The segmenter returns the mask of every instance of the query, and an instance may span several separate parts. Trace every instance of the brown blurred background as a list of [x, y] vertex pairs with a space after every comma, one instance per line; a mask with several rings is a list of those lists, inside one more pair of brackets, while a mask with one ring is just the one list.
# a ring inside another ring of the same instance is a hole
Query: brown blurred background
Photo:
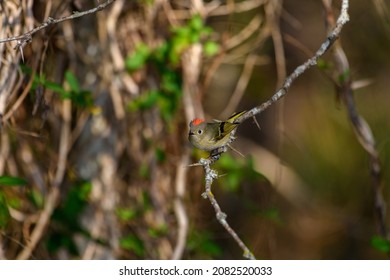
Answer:
[[[202, 167], [187, 167], [207, 154], [192, 149], [187, 141], [188, 123], [192, 118], [223, 119], [236, 111], [250, 109], [270, 99], [287, 75], [312, 55], [326, 38], [325, 12], [321, 1], [277, 1], [257, 0], [235, 1], [132, 1], [116, 0], [103, 11], [53, 25], [35, 34], [23, 49], [24, 63], [15, 41], [0, 44], [2, 59], [0, 66], [0, 109], [2, 114], [0, 152], [0, 175], [9, 182], [0, 186], [0, 258], [8, 259], [242, 259], [242, 251], [216, 219], [212, 206], [200, 196], [204, 189], [204, 173]], [[239, 127], [234, 146], [244, 157], [230, 150], [213, 166], [221, 176], [213, 185], [213, 192], [232, 227], [258, 259], [386, 259], [390, 245], [380, 233], [374, 205], [375, 196], [368, 155], [359, 143], [334, 85], [341, 80], [331, 51], [321, 58], [321, 67], [313, 67], [296, 80], [287, 95], [257, 117], [261, 131], [250, 118]], [[357, 110], [369, 125], [376, 140], [381, 166], [383, 201], [390, 204], [389, 180], [389, 118], [390, 30], [389, 3], [380, 0], [362, 1], [350, 1], [350, 22], [343, 28], [340, 41], [350, 65], [348, 76], [352, 79]], [[42, 23], [49, 17], [58, 18], [95, 7], [104, 1], [37, 1], [24, 0], [1, 3], [1, 39], [19, 35]], [[334, 1], [333, 8], [336, 18], [340, 9], [340, 1]]]

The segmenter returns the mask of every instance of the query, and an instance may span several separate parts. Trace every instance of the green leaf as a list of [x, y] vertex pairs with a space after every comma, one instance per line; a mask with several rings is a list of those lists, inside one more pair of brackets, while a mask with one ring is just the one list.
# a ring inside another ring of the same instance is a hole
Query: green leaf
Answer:
[[251, 181], [258, 181], [260, 180], [267, 181], [267, 178], [262, 174], [256, 171], [254, 167], [254, 160], [252, 156], [251, 156], [247, 158], [246, 163], [246, 177]]
[[164, 151], [160, 148], [156, 148], [155, 150], [155, 154], [156, 156], [157, 162], [162, 163], [166, 160], [166, 155]]
[[342, 84], [349, 80], [350, 78], [350, 69], [348, 69], [343, 72], [345, 73], [340, 74], [338, 78], [339, 82]]
[[92, 94], [90, 91], [84, 90], [82, 90], [78, 92], [72, 92], [71, 97], [71, 99], [73, 102], [81, 107], [85, 107], [89, 108], [93, 106], [93, 101]]
[[65, 79], [68, 84], [73, 92], [78, 92], [80, 91], [80, 87], [78, 82], [75, 76], [72, 72], [68, 71], [66, 71], [65, 74]]
[[221, 177], [221, 186], [228, 191], [237, 191], [239, 188], [241, 183], [251, 181], [265, 180], [264, 176], [257, 172], [254, 168], [253, 158], [251, 157], [244, 161], [242, 160], [238, 160], [234, 158], [231, 155], [227, 154], [220, 158], [220, 159], [217, 163], [220, 167], [226, 174]]
[[0, 191], [0, 229], [2, 229], [6, 228], [10, 219], [10, 215], [7, 203], [6, 204], [6, 199], [3, 193], [3, 192]]
[[31, 190], [30, 194], [29, 192], [29, 197], [32, 202], [38, 209], [42, 209], [44, 204], [44, 199], [43, 195], [39, 192], [35, 190]]
[[146, 45], [145, 44], [141, 44], [136, 47], [135, 52], [127, 57], [125, 63], [126, 69], [131, 72], [138, 70], [145, 66], [146, 63], [151, 53], [151, 52], [150, 48]]
[[[180, 77], [176, 72], [170, 71], [166, 71], [162, 74], [162, 78], [161, 87], [164, 92], [170, 93], [178, 95], [182, 94], [181, 93], [181, 84]], [[171, 100], [174, 101], [176, 100]]]
[[21, 63], [20, 68], [22, 72], [22, 73], [30, 75], [32, 74], [32, 68], [24, 64], [22, 64]]
[[241, 174], [238, 172], [231, 172], [226, 175], [226, 184], [224, 187], [224, 189], [231, 192], [235, 192], [239, 190], [240, 184], [243, 178], [242, 174]]
[[371, 244], [373, 247], [379, 251], [386, 253], [390, 253], [390, 241], [382, 237], [378, 236], [374, 236], [371, 240]]
[[81, 181], [78, 182], [70, 188], [65, 199], [61, 205], [61, 206], [56, 209], [55, 210], [52, 217], [55, 221], [61, 224], [68, 230], [77, 231], [82, 232], [82, 227], [79, 222], [79, 217], [83, 212], [88, 203], [88, 200], [92, 185], [89, 181]]
[[72, 99], [72, 94], [70, 92], [66, 92], [65, 90], [65, 92], [61, 94], [61, 98], [64, 99]]
[[202, 249], [205, 253], [210, 255], [213, 256], [220, 256], [222, 253], [222, 251], [219, 245], [214, 242], [210, 241], [206, 241], [202, 243]]
[[326, 70], [331, 68], [332, 67], [330, 63], [329, 62], [325, 60], [320, 58], [321, 59], [318, 59], [317, 63], [317, 67], [322, 70]]
[[62, 215], [70, 221], [76, 219], [82, 212], [87, 204], [87, 201], [92, 188], [92, 182], [86, 181], [75, 185], [70, 189], [67, 197], [61, 209], [62, 211]]
[[27, 182], [25, 179], [17, 177], [9, 176], [0, 176], [0, 187], [1, 185], [6, 186], [22, 186], [27, 184]]
[[167, 234], [168, 230], [168, 226], [166, 224], [162, 224], [154, 228], [149, 228], [148, 231], [149, 236], [153, 238], [157, 238]]
[[280, 211], [276, 208], [269, 208], [263, 212], [263, 215], [268, 219], [274, 222], [279, 225], [283, 224], [282, 223], [282, 219], [280, 213]]
[[78, 250], [77, 246], [72, 236], [66, 234], [62, 234], [58, 232], [53, 232], [55, 233], [50, 233], [50, 234], [47, 239], [46, 244], [47, 247], [49, 252], [53, 253], [57, 251], [61, 248], [65, 248], [70, 254], [77, 256], [81, 255], [80, 254]]
[[174, 38], [180, 38], [184, 39], [188, 37], [190, 35], [191, 31], [191, 29], [187, 26], [180, 26], [172, 29], [172, 31], [174, 34], [175, 35]]
[[227, 154], [225, 156], [221, 157], [221, 158], [218, 162], [218, 163], [221, 167], [221, 168], [225, 173], [223, 177], [222, 175], [220, 182], [221, 182], [221, 186], [227, 191], [234, 192], [238, 190], [240, 185], [241, 181], [244, 180], [244, 168], [243, 164], [239, 161], [236, 160], [231, 156]]
[[204, 45], [204, 51], [205, 55], [209, 57], [213, 56], [218, 53], [219, 49], [219, 45], [216, 43], [212, 41], [206, 41]]
[[80, 216], [85, 208], [88, 204], [89, 195], [91, 191], [92, 185], [89, 181], [77, 181], [70, 188], [65, 198], [59, 206], [54, 211], [51, 217], [51, 224], [54, 225], [48, 233], [47, 244], [49, 251], [54, 252], [61, 248], [65, 249], [71, 254], [77, 256], [80, 254], [74, 241], [74, 235], [79, 234], [85, 237], [89, 240], [93, 240], [99, 244], [104, 242], [102, 240], [94, 239], [88, 231], [84, 229], [80, 222]]
[[138, 211], [135, 210], [131, 208], [120, 208], [116, 209], [116, 214], [121, 220], [126, 222], [132, 220], [138, 216]]
[[212, 28], [208, 26], [204, 26], [201, 31], [202, 33], [202, 35], [211, 35], [213, 33], [213, 29]]
[[138, 256], [140, 257], [144, 256], [145, 252], [144, 245], [142, 241], [136, 236], [132, 234], [130, 234], [125, 237], [121, 238], [119, 242], [121, 248], [132, 251]]
[[150, 175], [150, 170], [149, 166], [146, 162], [142, 162], [139, 167], [139, 168], [138, 172], [141, 178], [143, 178], [148, 179]]
[[83, 182], [82, 182], [77, 192], [78, 198], [82, 201], [87, 201], [92, 190], [92, 183], [89, 181], [85, 181]]
[[169, 46], [168, 42], [164, 41], [163, 43], [154, 50], [152, 54], [152, 58], [158, 63], [165, 63], [165, 59], [167, 54], [169, 50]]
[[64, 98], [63, 95], [65, 95], [66, 92], [64, 88], [60, 84], [53, 82], [49, 81], [45, 81], [43, 84], [44, 87], [53, 91], [54, 92], [59, 93], [62, 98]]
[[200, 31], [203, 27], [204, 26], [203, 21], [200, 15], [194, 15], [191, 19], [189, 23], [189, 25], [192, 29], [196, 31]]
[[149, 109], [153, 107], [156, 104], [159, 97], [159, 91], [153, 90], [150, 91], [143, 94], [138, 98], [128, 103], [128, 108], [130, 111], [143, 110]]
[[190, 38], [189, 36], [189, 41], [192, 45], [193, 44], [200, 42], [201, 36], [201, 34], [199, 33], [191, 33]]
[[16, 209], [20, 209], [21, 208], [23, 204], [22, 200], [17, 197], [12, 197], [8, 199], [8, 203], [9, 207]]
[[171, 42], [172, 42], [172, 46], [169, 53], [169, 62], [174, 65], [176, 66], [179, 63], [181, 54], [189, 47], [190, 43], [190, 39], [187, 35], [187, 37], [183, 37], [181, 36], [179, 37], [173, 38]]
[[210, 257], [216, 257], [221, 256], [222, 252], [222, 250], [219, 245], [215, 242], [213, 240], [213, 236], [211, 232], [207, 231], [202, 231], [196, 230], [198, 231], [191, 231], [191, 233], [188, 239], [187, 247], [189, 251], [193, 251], [195, 253], [199, 254], [203, 257], [204, 255]]

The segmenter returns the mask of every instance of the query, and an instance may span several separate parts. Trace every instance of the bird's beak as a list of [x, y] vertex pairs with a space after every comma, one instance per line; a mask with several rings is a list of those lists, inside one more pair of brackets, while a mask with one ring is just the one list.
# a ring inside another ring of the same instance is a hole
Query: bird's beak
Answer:
[[194, 135], [194, 133], [190, 131], [189, 133], [189, 137], [191, 135]]

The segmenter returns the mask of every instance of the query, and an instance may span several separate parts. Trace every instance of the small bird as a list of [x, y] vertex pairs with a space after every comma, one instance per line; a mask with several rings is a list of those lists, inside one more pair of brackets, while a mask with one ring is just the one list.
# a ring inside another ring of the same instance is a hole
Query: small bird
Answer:
[[224, 146], [229, 144], [231, 140], [230, 137], [231, 132], [237, 127], [240, 123], [236, 121], [239, 117], [243, 115], [246, 111], [240, 111], [242, 112], [235, 113], [231, 116], [225, 121], [218, 121], [211, 123], [205, 122], [205, 120], [197, 118], [191, 121], [189, 125], [190, 129], [188, 138], [191, 144], [195, 147], [201, 150], [206, 151], [214, 151]]

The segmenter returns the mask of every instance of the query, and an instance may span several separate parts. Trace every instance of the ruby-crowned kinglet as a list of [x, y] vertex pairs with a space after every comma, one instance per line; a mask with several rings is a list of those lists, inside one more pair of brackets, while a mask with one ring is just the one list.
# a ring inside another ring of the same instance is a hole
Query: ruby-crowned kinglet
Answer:
[[202, 119], [195, 119], [190, 122], [190, 129], [188, 138], [191, 144], [195, 147], [201, 150], [206, 151], [213, 151], [228, 144], [230, 140], [230, 134], [240, 123], [236, 121], [239, 117], [243, 115], [246, 111], [242, 111], [234, 114], [225, 121], [217, 121], [213, 123], [209, 123]]

